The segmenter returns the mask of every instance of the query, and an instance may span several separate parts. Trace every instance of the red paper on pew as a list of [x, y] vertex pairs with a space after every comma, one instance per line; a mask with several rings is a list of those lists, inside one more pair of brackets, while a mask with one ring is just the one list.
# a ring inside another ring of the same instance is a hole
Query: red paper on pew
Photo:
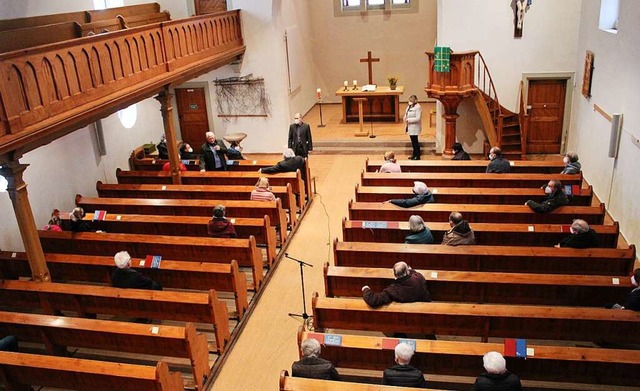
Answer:
[[382, 341], [382, 349], [385, 350], [394, 350], [397, 345], [398, 345], [399, 341], [398, 339], [383, 338]]
[[503, 355], [506, 357], [516, 357], [516, 339], [505, 339], [504, 342], [504, 351]]
[[307, 333], [307, 338], [309, 339], [313, 339], [317, 340], [320, 344], [324, 344], [324, 338], [322, 334], [318, 333]]
[[570, 233], [570, 225], [562, 225], [561, 228], [561, 232], [566, 233]]
[[580, 195], [581, 193], [581, 189], [580, 185], [572, 185], [572, 194], [575, 195]]
[[93, 218], [94, 221], [101, 221], [105, 220], [107, 212], [104, 210], [95, 210]]
[[147, 255], [145, 260], [144, 267], [145, 268], [160, 268], [160, 265], [162, 257], [159, 255]]

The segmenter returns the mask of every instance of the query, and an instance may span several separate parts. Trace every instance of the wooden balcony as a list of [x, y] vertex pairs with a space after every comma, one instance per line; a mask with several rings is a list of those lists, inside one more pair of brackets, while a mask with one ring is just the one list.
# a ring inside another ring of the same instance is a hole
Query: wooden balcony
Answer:
[[0, 56], [0, 163], [18, 157], [27, 152], [141, 100], [153, 96], [167, 86], [176, 85], [222, 66], [240, 57], [245, 50], [242, 34], [240, 12], [237, 10], [165, 22], [11, 52]]

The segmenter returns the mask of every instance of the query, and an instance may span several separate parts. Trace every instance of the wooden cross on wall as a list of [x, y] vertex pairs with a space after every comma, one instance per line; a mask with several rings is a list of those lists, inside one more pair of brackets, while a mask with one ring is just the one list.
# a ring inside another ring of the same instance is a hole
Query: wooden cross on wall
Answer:
[[368, 64], [368, 71], [369, 83], [367, 84], [374, 84], [373, 82], [372, 63], [375, 62], [380, 62], [380, 58], [372, 58], [372, 56], [371, 51], [368, 51], [368, 57], [366, 58], [360, 59], [360, 62], [367, 62]]

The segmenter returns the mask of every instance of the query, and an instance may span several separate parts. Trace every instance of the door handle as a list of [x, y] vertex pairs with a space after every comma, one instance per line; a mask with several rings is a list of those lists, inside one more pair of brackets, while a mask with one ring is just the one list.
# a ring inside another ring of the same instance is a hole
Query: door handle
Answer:
[[532, 105], [527, 105], [526, 108], [526, 113], [529, 114], [530, 114], [530, 113], [532, 109]]

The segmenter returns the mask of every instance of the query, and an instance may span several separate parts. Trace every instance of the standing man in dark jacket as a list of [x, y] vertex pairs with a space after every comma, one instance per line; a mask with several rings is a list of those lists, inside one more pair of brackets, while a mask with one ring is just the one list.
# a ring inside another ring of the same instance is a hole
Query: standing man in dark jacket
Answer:
[[117, 268], [111, 275], [111, 286], [119, 288], [144, 289], [151, 290], [162, 290], [161, 284], [143, 275], [137, 271], [130, 268], [131, 264], [131, 258], [128, 252], [124, 251], [120, 251], [113, 257]]
[[510, 163], [507, 159], [503, 158], [500, 148], [496, 147], [491, 148], [489, 156], [490, 162], [487, 167], [486, 173], [508, 173], [510, 170]]
[[225, 156], [227, 152], [227, 148], [222, 140], [217, 140], [215, 134], [212, 132], [206, 132], [206, 142], [202, 145], [200, 155], [200, 172], [211, 171], [227, 171], [226, 159]]
[[409, 365], [411, 359], [414, 353], [414, 349], [409, 344], [403, 343], [399, 343], [395, 348], [395, 362], [398, 364], [383, 371], [383, 385], [387, 385], [404, 387], [427, 388], [427, 384], [422, 371]]
[[300, 156], [306, 158], [313, 149], [311, 130], [309, 124], [302, 122], [302, 117], [300, 113], [296, 113], [294, 117], [294, 123], [290, 125], [288, 139], [288, 148], [290, 148], [294, 151], [296, 156]]
[[495, 351], [490, 351], [484, 355], [483, 360], [484, 367], [487, 372], [480, 375], [475, 382], [473, 390], [477, 391], [522, 391], [522, 386], [518, 376], [507, 371], [506, 366], [506, 361], [502, 355]]
[[294, 151], [290, 148], [286, 148], [283, 154], [283, 160], [279, 162], [274, 166], [262, 168], [257, 171], [267, 174], [271, 174], [285, 172], [294, 172], [299, 169], [300, 169], [303, 180], [306, 180], [306, 171], [304, 168], [305, 163], [305, 159], [300, 156], [296, 156]]
[[329, 361], [319, 357], [321, 348], [320, 343], [314, 339], [310, 338], [305, 340], [301, 343], [301, 350], [303, 357], [301, 360], [297, 361], [292, 364], [292, 377], [298, 377], [329, 380], [339, 380], [339, 375], [332, 363]]
[[400, 207], [409, 208], [427, 203], [433, 203], [434, 199], [433, 195], [429, 190], [426, 184], [422, 182], [414, 182], [414, 186], [412, 190], [415, 196], [411, 198], [407, 199], [394, 199], [384, 202], [387, 203], [391, 203], [395, 205]]
[[559, 180], [550, 180], [548, 184], [545, 188], [546, 198], [540, 203], [530, 200], [529, 200], [524, 204], [530, 207], [535, 213], [548, 213], [561, 206], [567, 205], [569, 201], [563, 190], [563, 186]]
[[396, 279], [380, 293], [373, 292], [368, 285], [362, 288], [364, 301], [370, 306], [375, 308], [394, 302], [408, 303], [411, 302], [430, 302], [431, 298], [426, 285], [426, 281], [423, 275], [410, 268], [405, 262], [397, 262], [393, 268], [394, 274]]
[[570, 227], [570, 235], [562, 239], [556, 246], [557, 247], [584, 248], [588, 248], [599, 247], [599, 244], [597, 234], [588, 224], [585, 220], [577, 219], [573, 221]]

